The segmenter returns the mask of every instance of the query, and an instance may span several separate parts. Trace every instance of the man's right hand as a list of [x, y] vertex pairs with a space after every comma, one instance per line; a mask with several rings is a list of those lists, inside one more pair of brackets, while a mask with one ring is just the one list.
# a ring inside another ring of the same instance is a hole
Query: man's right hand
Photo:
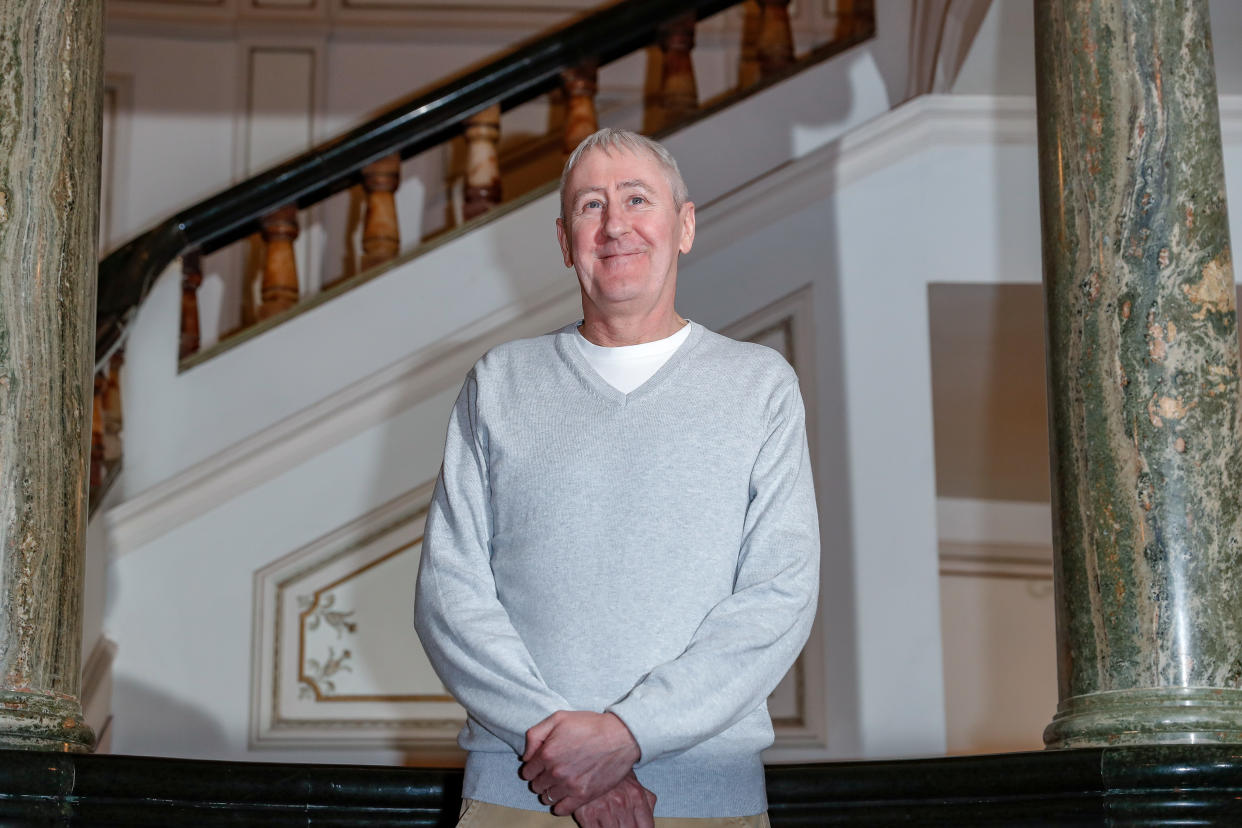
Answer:
[[654, 828], [653, 812], [657, 796], [642, 786], [632, 770], [616, 786], [573, 812], [573, 817], [581, 828]]

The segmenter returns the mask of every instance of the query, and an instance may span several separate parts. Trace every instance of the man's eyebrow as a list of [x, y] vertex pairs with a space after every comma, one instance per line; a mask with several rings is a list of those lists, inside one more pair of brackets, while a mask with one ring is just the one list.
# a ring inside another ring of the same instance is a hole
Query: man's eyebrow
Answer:
[[[619, 182], [618, 189], [640, 189], [648, 193], [653, 192], [653, 188], [641, 179], [633, 179]], [[574, 194], [570, 203], [576, 203], [584, 196], [590, 194], [606, 192], [606, 187], [602, 186], [590, 186], [577, 189]]]
[[594, 193], [604, 192], [604, 188], [597, 186], [595, 187], [587, 187], [579, 188], [573, 195], [571, 203], [577, 203], [583, 196]]

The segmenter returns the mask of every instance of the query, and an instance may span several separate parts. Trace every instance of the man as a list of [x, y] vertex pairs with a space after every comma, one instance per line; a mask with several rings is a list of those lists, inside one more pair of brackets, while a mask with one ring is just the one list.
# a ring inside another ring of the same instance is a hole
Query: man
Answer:
[[765, 701], [804, 644], [814, 615], [818, 583], [818, 529], [800, 391], [791, 367], [770, 348], [726, 339], [680, 317], [674, 308], [678, 256], [692, 249], [696, 217], [675, 162], [662, 146], [630, 131], [604, 129], [587, 138], [568, 159], [562, 179], [557, 233], [566, 266], [575, 269], [581, 287], [583, 320], [551, 334], [504, 344], [485, 355], [470, 372], [450, 418], [444, 463], [427, 517], [414, 621], [433, 666], [470, 715], [458, 741], [468, 752], [460, 825], [537, 826], [577, 822], [583, 826], [767, 825], [762, 752], [774, 739]]

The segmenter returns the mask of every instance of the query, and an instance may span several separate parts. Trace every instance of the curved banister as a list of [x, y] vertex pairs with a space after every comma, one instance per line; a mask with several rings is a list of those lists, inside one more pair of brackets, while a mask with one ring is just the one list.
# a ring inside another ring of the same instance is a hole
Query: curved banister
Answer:
[[552, 89], [559, 81], [561, 72], [589, 60], [604, 64], [654, 42], [661, 24], [691, 12], [701, 19], [736, 4], [740, 0], [624, 0], [521, 44], [503, 56], [388, 111], [354, 129], [186, 209], [114, 251], [100, 262], [97, 305], [96, 360], [98, 371], [122, 341], [126, 324], [157, 278], [181, 254], [191, 249], [207, 253], [255, 232], [262, 217], [289, 203], [305, 208], [356, 182], [363, 166], [389, 154], [414, 155], [455, 136], [465, 118], [495, 103], [509, 109]]

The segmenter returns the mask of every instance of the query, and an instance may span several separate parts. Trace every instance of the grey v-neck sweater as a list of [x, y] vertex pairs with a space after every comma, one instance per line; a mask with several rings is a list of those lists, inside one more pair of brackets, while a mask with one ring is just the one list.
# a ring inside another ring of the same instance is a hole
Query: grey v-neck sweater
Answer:
[[774, 740], [765, 700], [795, 659], [809, 633], [818, 593], [818, 527], [801, 398], [795, 374], [781, 356], [767, 347], [734, 341], [699, 327], [646, 383], [625, 395], [608, 384], [585, 362], [571, 325], [551, 334], [501, 345], [482, 357], [469, 374], [450, 418], [443, 466], [427, 517], [416, 593], [415, 625], [436, 672], [470, 714], [458, 741], [468, 752], [464, 796], [528, 810], [546, 810], [517, 774], [527, 729], [557, 710], [612, 711], [625, 722], [641, 748], [637, 777], [658, 796], [656, 816], [747, 816], [767, 809], [760, 752]]

